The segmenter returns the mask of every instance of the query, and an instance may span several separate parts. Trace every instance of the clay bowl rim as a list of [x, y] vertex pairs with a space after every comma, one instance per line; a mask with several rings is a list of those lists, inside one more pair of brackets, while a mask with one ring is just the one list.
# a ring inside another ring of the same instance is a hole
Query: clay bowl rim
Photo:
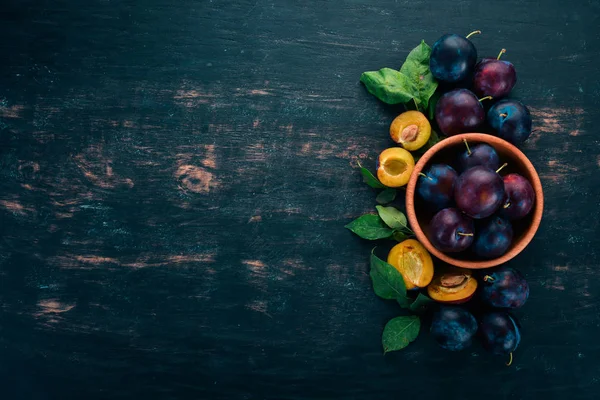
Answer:
[[[517, 147], [502, 139], [485, 133], [465, 133], [449, 137], [432, 146], [417, 162], [407, 185], [405, 200], [408, 220], [417, 238], [430, 253], [442, 261], [455, 266], [468, 269], [481, 269], [494, 267], [507, 262], [515, 257], [524, 250], [526, 246], [530, 243], [538, 229], [542, 219], [544, 199], [542, 185], [537, 172], [528, 158]], [[421, 228], [415, 211], [414, 202], [416, 184], [420, 173], [428, 162], [440, 151], [448, 147], [462, 143], [465, 138], [469, 141], [486, 143], [505, 152], [510, 152], [521, 162], [532, 177], [531, 181], [536, 197], [532, 219], [531, 223], [519, 241], [515, 243], [511, 249], [502, 256], [494, 259], [473, 261], [457, 259], [436, 249], [430, 242]]]

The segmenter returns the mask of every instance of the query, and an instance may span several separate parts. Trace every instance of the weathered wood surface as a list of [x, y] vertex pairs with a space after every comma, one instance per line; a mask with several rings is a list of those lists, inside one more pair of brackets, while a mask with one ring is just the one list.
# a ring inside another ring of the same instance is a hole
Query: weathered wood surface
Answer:
[[[600, 3], [593, 1], [436, 1], [148, 0], [135, 2], [10, 0], [0, 6], [0, 396], [4, 399], [268, 399], [366, 398], [491, 399], [597, 399], [600, 395], [599, 230], [600, 167], [599, 138]], [[466, 33], [478, 28], [485, 32], [475, 39], [480, 55], [495, 55], [502, 46], [509, 50], [505, 57], [516, 64], [519, 81], [514, 94], [531, 106], [537, 131], [524, 148], [541, 175], [547, 200], [545, 218], [533, 243], [512, 264], [525, 272], [531, 286], [531, 301], [519, 312], [525, 336], [511, 369], [478, 347], [459, 355], [440, 351], [426, 333], [403, 352], [382, 356], [380, 336], [384, 323], [401, 310], [374, 297], [366, 271], [371, 244], [352, 236], [342, 225], [374, 207], [374, 192], [363, 184], [353, 165], [358, 157], [371, 167], [377, 153], [391, 144], [385, 131], [399, 109], [378, 104], [357, 82], [362, 71], [400, 65], [409, 50], [422, 39], [431, 43], [444, 32]]]

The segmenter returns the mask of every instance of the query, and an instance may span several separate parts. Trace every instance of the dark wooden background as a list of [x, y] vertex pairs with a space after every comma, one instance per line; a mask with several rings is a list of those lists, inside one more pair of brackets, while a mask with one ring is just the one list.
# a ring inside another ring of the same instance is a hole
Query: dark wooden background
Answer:
[[[270, 0], [38, 0], [4, 0], [0, 6], [0, 391], [1, 399], [357, 399], [380, 398], [475, 399], [596, 399], [600, 397], [599, 227], [600, 169], [598, 126], [600, 122], [600, 4], [596, 0], [498, 1], [352, 0], [332, 1]], [[342, 225], [373, 208], [375, 193], [362, 182], [354, 166], [359, 157], [372, 168], [377, 153], [390, 145], [386, 129], [400, 109], [381, 105], [358, 82], [361, 71], [400, 66], [408, 52], [424, 38], [430, 45], [445, 32], [468, 33], [476, 28], [485, 33], [473, 39], [481, 56], [495, 56], [503, 46], [517, 68], [519, 81], [514, 93], [531, 107], [537, 131], [523, 148], [541, 174], [547, 202], [544, 219], [536, 239], [511, 265], [522, 269], [531, 284], [531, 298], [522, 311], [523, 340], [511, 369], [476, 346], [460, 354], [441, 351], [425, 331], [406, 351], [383, 356], [379, 339], [385, 322], [402, 311], [374, 296], [367, 273], [370, 244], [351, 235]]]

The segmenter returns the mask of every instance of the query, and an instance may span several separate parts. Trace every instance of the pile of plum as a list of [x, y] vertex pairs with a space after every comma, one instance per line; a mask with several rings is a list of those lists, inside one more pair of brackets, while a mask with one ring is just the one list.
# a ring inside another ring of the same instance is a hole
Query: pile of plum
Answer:
[[499, 174], [506, 164], [501, 166], [498, 154], [492, 146], [482, 143], [470, 147], [465, 140], [466, 149], [458, 155], [455, 165], [459, 172], [448, 164], [434, 164], [427, 167], [420, 175], [417, 185], [417, 193], [435, 213], [429, 224], [427, 234], [432, 244], [440, 251], [450, 253], [462, 252], [469, 249], [478, 256], [485, 259], [497, 258], [505, 253], [511, 245], [513, 237], [512, 221], [523, 218], [531, 212], [535, 201], [535, 192], [527, 179], [516, 173], [507, 174], [503, 177]]
[[483, 313], [478, 324], [473, 314], [466, 309], [453, 305], [444, 305], [434, 314], [431, 329], [432, 335], [441, 347], [454, 351], [463, 350], [471, 344], [474, 337], [479, 330], [481, 339], [485, 348], [495, 354], [505, 354], [511, 356], [509, 365], [512, 361], [512, 354], [519, 345], [521, 337], [519, 321], [505, 310], [520, 307], [524, 305], [529, 295], [529, 287], [525, 279], [517, 270], [510, 268], [504, 268], [484, 276], [481, 292], [481, 298], [486, 305], [500, 309]]
[[[435, 110], [435, 119], [441, 132], [447, 136], [463, 133], [478, 132], [486, 122], [493, 134], [516, 145], [526, 140], [531, 133], [532, 122], [530, 113], [526, 106], [514, 99], [500, 100], [491, 107], [486, 114], [482, 101], [489, 100], [496, 101], [508, 95], [517, 82], [515, 69], [512, 63], [500, 59], [505, 50], [501, 51], [497, 58], [484, 58], [477, 63], [477, 50], [468, 38], [478, 30], [465, 37], [454, 34], [443, 35], [433, 46], [430, 59], [430, 69], [433, 76], [442, 83], [460, 88], [446, 92], [439, 98]], [[469, 87], [472, 91], [464, 88]]]

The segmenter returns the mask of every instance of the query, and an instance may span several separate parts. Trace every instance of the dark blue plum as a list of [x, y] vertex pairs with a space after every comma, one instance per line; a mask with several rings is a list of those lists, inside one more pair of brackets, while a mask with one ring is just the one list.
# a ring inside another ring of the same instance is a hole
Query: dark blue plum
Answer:
[[503, 179], [496, 171], [490, 168], [482, 166], [476, 166], [467, 170], [460, 175], [455, 185], [455, 190], [454, 197], [458, 208], [471, 217], [478, 219], [486, 218], [495, 213], [501, 205], [505, 196]]
[[466, 89], [456, 89], [441, 96], [436, 105], [435, 114], [435, 118], [441, 132], [446, 136], [450, 136], [462, 133], [468, 133], [477, 132], [481, 126], [485, 121], [485, 111], [481, 103], [474, 93]]
[[430, 59], [430, 69], [434, 77], [441, 81], [453, 83], [469, 79], [473, 74], [477, 58], [477, 51], [472, 42], [468, 39], [459, 35], [453, 34], [445, 34], [435, 42], [432, 48]]
[[466, 250], [472, 244], [474, 237], [474, 225], [472, 219], [465, 215], [455, 208], [446, 208], [435, 214], [430, 223], [429, 228], [429, 239], [433, 245], [439, 250], [443, 252], [458, 252]]
[[483, 346], [494, 354], [500, 355], [513, 353], [517, 348], [521, 339], [520, 329], [516, 318], [505, 312], [493, 312], [485, 315], [481, 318], [480, 325], [480, 329]]
[[505, 196], [501, 210], [502, 215], [512, 220], [523, 218], [532, 210], [535, 200], [535, 193], [530, 183], [522, 175], [512, 173], [503, 177], [505, 192]]
[[513, 231], [511, 223], [507, 219], [497, 216], [495, 216], [484, 222], [481, 228], [477, 230], [476, 238], [473, 245], [473, 251], [482, 258], [490, 259], [498, 257], [504, 254], [512, 243], [513, 235]]
[[492, 273], [488, 274], [484, 277], [481, 292], [482, 301], [496, 308], [518, 308], [523, 306], [527, 301], [529, 294], [529, 287], [527, 282], [520, 272], [512, 268], [503, 268]]
[[518, 101], [510, 99], [506, 99], [494, 104], [487, 113], [487, 119], [488, 123], [492, 129], [494, 135], [516, 145], [521, 144], [530, 136], [532, 128], [532, 122], [530, 113], [526, 106]]
[[419, 177], [417, 183], [417, 192], [424, 200], [436, 210], [448, 207], [452, 201], [454, 193], [454, 185], [458, 175], [454, 169], [448, 165], [442, 164], [434, 164], [425, 170]]
[[465, 139], [465, 142], [467, 148], [459, 155], [458, 160], [459, 169], [461, 172], [475, 166], [484, 166], [496, 171], [500, 166], [500, 161], [497, 151], [491, 146], [484, 143], [476, 144], [473, 146], [469, 146]]
[[478, 328], [476, 320], [472, 314], [462, 308], [455, 306], [442, 306], [433, 316], [430, 332], [436, 341], [442, 348], [453, 351], [459, 351], [464, 349], [471, 345], [472, 339], [476, 333]]

